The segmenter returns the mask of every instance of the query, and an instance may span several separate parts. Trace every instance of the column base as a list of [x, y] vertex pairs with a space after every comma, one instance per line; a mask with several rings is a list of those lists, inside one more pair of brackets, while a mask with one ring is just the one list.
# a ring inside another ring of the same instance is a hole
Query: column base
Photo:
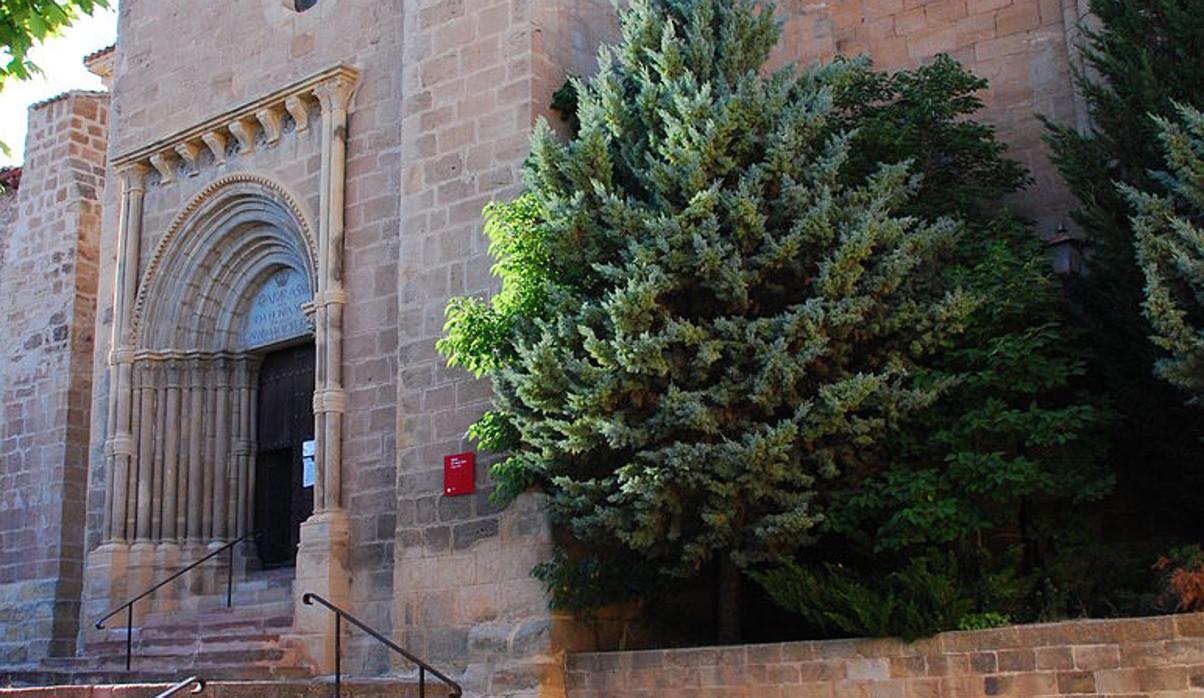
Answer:
[[[125, 597], [118, 603], [126, 601], [130, 597], [142, 593], [155, 583], [156, 545], [148, 541], [135, 541], [130, 548], [127, 579], [129, 585], [126, 590]], [[134, 619], [137, 624], [151, 609], [153, 599], [148, 599], [134, 604]]]
[[[155, 578], [151, 583], [157, 583], [159, 579], [163, 579], [179, 570], [181, 566], [181, 549], [179, 544], [174, 542], [161, 542], [157, 547], [155, 553]], [[150, 601], [155, 609], [161, 611], [168, 611], [176, 609], [182, 596], [182, 585], [181, 580], [176, 580], [157, 591]]]
[[[185, 573], [180, 579], [180, 590], [190, 607], [195, 607], [197, 598], [203, 595], [205, 586], [204, 581], [205, 571], [204, 564]], [[203, 557], [208, 551], [206, 545], [198, 540], [189, 540], [182, 547], [182, 565], [186, 566]]]
[[328, 609], [318, 604], [304, 605], [303, 598], [306, 593], [313, 593], [342, 608], [348, 608], [350, 583], [349, 562], [350, 527], [346, 514], [339, 509], [315, 514], [301, 524], [294, 587], [294, 621], [290, 644], [304, 652], [319, 673], [332, 673], [334, 668], [334, 639], [335, 615]]
[[108, 541], [89, 553], [86, 562], [83, 614], [81, 621], [81, 628], [85, 637], [96, 631], [94, 624], [99, 617], [128, 598], [127, 590], [127, 577], [130, 553], [130, 546], [127, 542]]

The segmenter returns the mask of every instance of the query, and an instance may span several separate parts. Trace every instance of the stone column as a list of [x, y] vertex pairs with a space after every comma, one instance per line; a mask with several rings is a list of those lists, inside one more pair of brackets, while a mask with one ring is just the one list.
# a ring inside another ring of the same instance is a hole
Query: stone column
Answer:
[[167, 410], [166, 400], [167, 386], [165, 364], [157, 357], [150, 365], [151, 373], [153, 377], [154, 415], [152, 422], [153, 434], [151, 482], [151, 539], [157, 543], [163, 541], [163, 515], [165, 503], [165, 461]]
[[343, 309], [347, 301], [344, 280], [344, 195], [346, 143], [349, 106], [358, 82], [358, 74], [344, 70], [315, 87], [314, 94], [321, 106], [321, 162], [318, 252], [318, 286], [313, 300], [316, 318], [316, 354], [314, 403], [316, 452], [314, 516], [302, 524], [297, 566], [294, 631], [322, 672], [333, 668], [333, 618], [326, 610], [301, 604], [301, 597], [306, 591], [319, 594], [336, 604], [346, 606], [349, 599], [349, 525], [343, 506], [341, 486], [342, 428], [347, 399], [342, 383], [342, 337]]
[[[162, 392], [164, 406], [162, 410], [164, 417], [159, 426], [162, 435], [159, 441], [162, 445], [162, 486], [157, 488], [161, 495], [159, 544], [157, 550], [157, 558], [164, 573], [173, 572], [179, 568], [181, 552], [177, 524], [179, 454], [181, 441], [180, 428], [181, 406], [181, 378], [179, 362], [172, 357], [160, 368], [164, 378]], [[174, 609], [178, 596], [179, 583], [166, 586], [155, 598], [160, 610]]]
[[135, 533], [126, 526], [126, 509], [129, 501], [130, 479], [130, 463], [134, 454], [134, 438], [131, 433], [132, 368], [134, 361], [130, 323], [138, 279], [138, 256], [141, 252], [142, 234], [142, 200], [146, 192], [147, 167], [132, 165], [116, 172], [122, 188], [117, 238], [117, 270], [113, 285], [113, 326], [108, 357], [108, 432], [105, 439], [105, 465], [106, 469], [104, 542], [88, 555], [88, 597], [100, 605], [109, 605], [125, 593], [125, 571], [129, 563], [129, 541]]
[[258, 387], [259, 365], [257, 361], [252, 364], [249, 376], [249, 413], [248, 436], [249, 442], [248, 465], [248, 496], [246, 518], [247, 516], [247, 530], [252, 533], [256, 531], [254, 514], [257, 470], [258, 429]]
[[237, 505], [234, 518], [235, 535], [240, 536], [248, 534], [249, 475], [248, 471], [250, 448], [250, 403], [249, 362], [246, 357], [241, 357], [237, 363], [236, 376], [237, 390], [237, 414], [235, 451], [237, 466]]
[[201, 498], [202, 538], [208, 541], [214, 539], [213, 508], [213, 484], [215, 475], [217, 455], [215, 446], [217, 397], [216, 375], [217, 371], [214, 362], [206, 362], [205, 419], [203, 427], [203, 442]]
[[155, 386], [153, 368], [150, 363], [143, 361], [138, 364], [138, 371], [141, 377], [138, 391], [140, 404], [139, 413], [137, 451], [137, 501], [135, 525], [136, 535], [135, 544], [150, 543], [152, 539], [152, 506], [154, 443]]
[[190, 401], [188, 431], [188, 461], [187, 538], [190, 545], [202, 542], [203, 531], [202, 527], [203, 481], [202, 477], [205, 415], [205, 390], [203, 366], [199, 360], [194, 358], [189, 363], [189, 397]]
[[227, 528], [227, 513], [230, 473], [230, 363], [225, 357], [218, 359], [215, 369], [217, 379], [216, 392], [215, 433], [215, 442], [213, 463], [214, 473], [212, 494], [213, 508], [212, 520], [213, 528], [211, 539], [212, 543], [225, 542], [229, 536]]
[[176, 500], [174, 506], [176, 516], [175, 525], [175, 539], [182, 544], [187, 538], [188, 481], [188, 460], [190, 449], [189, 437], [190, 413], [191, 404], [189, 368], [186, 362], [176, 359], [174, 365], [178, 394], [178, 416], [174, 428], [178, 436], [176, 448]]
[[125, 573], [128, 565], [129, 541], [134, 532], [127, 527], [127, 509], [131, 482], [130, 471], [134, 450], [132, 431], [133, 363], [132, 321], [134, 300], [138, 284], [143, 208], [148, 168], [140, 164], [133, 164], [117, 171], [121, 188], [117, 243], [117, 263], [114, 287], [112, 333], [110, 337], [107, 433], [104, 446], [106, 471], [104, 539], [101, 546], [88, 555], [88, 597], [105, 606], [125, 594]]
[[[155, 366], [145, 359], [139, 359], [135, 366], [137, 376], [135, 425], [138, 433], [134, 466], [137, 475], [133, 492], [135, 505], [131, 507], [133, 518], [131, 527], [135, 532], [135, 539], [130, 549], [129, 570], [128, 578], [131, 585], [126, 594], [137, 593], [152, 585], [155, 566], [155, 543], [152, 537], [152, 526], [154, 446], [154, 426], [156, 397]], [[138, 618], [148, 610], [147, 604], [140, 604], [134, 613]]]
[[[207, 398], [205, 367], [201, 359], [194, 356], [188, 360], [188, 385], [189, 419], [187, 423], [187, 478], [186, 529], [185, 560], [192, 562], [205, 555], [205, 532], [203, 527], [204, 481], [203, 477], [207, 417], [206, 406]], [[197, 569], [185, 575], [185, 587], [197, 594], [203, 592], [203, 573]]]
[[178, 469], [180, 440], [180, 423], [181, 393], [179, 363], [172, 359], [166, 364], [165, 379], [165, 422], [163, 426], [164, 457], [162, 497], [163, 501], [161, 517], [161, 536], [164, 541], [175, 541], [177, 537], [177, 505]]

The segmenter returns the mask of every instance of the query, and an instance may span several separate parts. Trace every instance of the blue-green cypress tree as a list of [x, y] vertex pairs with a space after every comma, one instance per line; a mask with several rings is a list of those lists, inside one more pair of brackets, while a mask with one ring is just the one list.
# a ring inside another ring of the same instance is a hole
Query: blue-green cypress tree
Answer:
[[[621, 551], [658, 574], [685, 577], [718, 562], [729, 598], [737, 591], [738, 568], [787, 560], [812, 534], [817, 482], [879, 458], [886, 436], [914, 411], [931, 404], [948, 384], [923, 370], [923, 360], [960, 329], [976, 300], [946, 282], [941, 262], [955, 247], [959, 227], [950, 220], [922, 221], [898, 213], [918, 186], [906, 163], [886, 165], [849, 182], [850, 135], [835, 128], [832, 83], [847, 66], [760, 73], [779, 32], [772, 8], [744, 0], [635, 0], [620, 12], [621, 42], [601, 51], [598, 75], [577, 84], [580, 131], [563, 143], [542, 123], [533, 136], [526, 195], [491, 209], [489, 231], [504, 289], [491, 300], [459, 299], [450, 304], [446, 336], [439, 345], [451, 363], [492, 377], [496, 407], [472, 430], [483, 448], [511, 454], [494, 470], [503, 497], [540, 482], [548, 490], [551, 514], [583, 547]], [[720, 636], [729, 639], [738, 631], [730, 602], [720, 620]]]
[[1153, 329], [1152, 341], [1165, 354], [1156, 362], [1156, 372], [1162, 378], [1185, 391], [1198, 403], [1204, 386], [1204, 269], [1204, 114], [1190, 106], [1180, 106], [1178, 123], [1160, 118], [1155, 119], [1165, 151], [1166, 170], [1152, 173], [1151, 177], [1160, 184], [1161, 193], [1145, 192], [1123, 185], [1121, 191], [1135, 208], [1133, 222], [1137, 259], [1146, 279], [1144, 313]]

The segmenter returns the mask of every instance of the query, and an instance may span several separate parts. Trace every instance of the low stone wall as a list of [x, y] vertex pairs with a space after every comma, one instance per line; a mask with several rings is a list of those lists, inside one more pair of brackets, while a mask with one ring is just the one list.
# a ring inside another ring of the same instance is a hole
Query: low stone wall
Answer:
[[639, 696], [678, 697], [741, 696], [761, 698], [914, 698], [1006, 696], [1029, 698], [1060, 696], [1114, 696], [1118, 698], [1204, 696], [1204, 614], [1116, 620], [1089, 620], [1022, 626], [975, 632], [952, 632], [910, 644], [895, 640], [844, 640], [687, 649], [576, 654], [568, 659], [568, 697], [576, 698]]

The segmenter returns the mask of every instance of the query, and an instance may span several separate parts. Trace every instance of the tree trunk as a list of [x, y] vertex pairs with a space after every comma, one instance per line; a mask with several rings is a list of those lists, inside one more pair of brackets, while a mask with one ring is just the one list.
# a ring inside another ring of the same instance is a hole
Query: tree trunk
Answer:
[[717, 603], [717, 641], [721, 644], [738, 644], [741, 638], [741, 592], [742, 574], [738, 566], [734, 564], [727, 553], [723, 553], [717, 560], [718, 576]]

